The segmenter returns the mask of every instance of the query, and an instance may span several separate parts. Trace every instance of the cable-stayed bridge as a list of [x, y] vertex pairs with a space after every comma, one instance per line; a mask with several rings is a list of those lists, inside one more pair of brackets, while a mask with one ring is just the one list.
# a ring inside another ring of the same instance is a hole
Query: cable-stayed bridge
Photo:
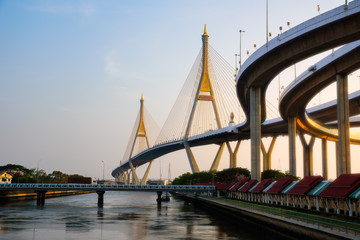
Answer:
[[[309, 95], [302, 95], [306, 99], [296, 111], [286, 112], [282, 111], [280, 117], [265, 121], [270, 105], [266, 104], [265, 93], [268, 86], [277, 74], [290, 65], [323, 51], [360, 39], [360, 1], [353, 1], [349, 5], [345, 5], [320, 15], [301, 24], [280, 35], [256, 51], [244, 64], [237, 75], [236, 89], [233, 80], [234, 69], [207, 43], [209, 38], [206, 28], [202, 36], [203, 46], [177, 99], [163, 127], [156, 136], [154, 141], [149, 141], [150, 134], [146, 116], [143, 112], [143, 98], [141, 102], [140, 112], [131, 136], [127, 150], [119, 167], [111, 173], [118, 181], [130, 183], [130, 173], [134, 183], [140, 183], [136, 174], [136, 167], [149, 162], [148, 169], [142, 179], [145, 181], [153, 159], [173, 151], [185, 149], [193, 172], [198, 172], [199, 168], [190, 147], [211, 144], [218, 144], [219, 148], [210, 169], [217, 170], [223, 149], [227, 146], [230, 153], [230, 167], [236, 167], [236, 155], [241, 139], [251, 139], [251, 168], [252, 178], [260, 178], [260, 154], [263, 153], [264, 164], [264, 170], [271, 168], [271, 151], [278, 135], [289, 135], [289, 157], [290, 173], [296, 175], [295, 138], [298, 131], [301, 137], [305, 133], [327, 140], [331, 139], [339, 142], [338, 174], [343, 173], [350, 173], [349, 164], [350, 158], [346, 156], [346, 150], [351, 142], [358, 143], [357, 139], [349, 136], [349, 114], [354, 115], [360, 114], [356, 103], [360, 96], [355, 95], [348, 99], [345, 84], [344, 76], [359, 67], [355, 62], [346, 70], [336, 71], [325, 84], [321, 79], [321, 74], [313, 74], [313, 78], [301, 81], [302, 75], [294, 81], [310, 82], [315, 92], [324, 88], [332, 81], [339, 78], [338, 90], [342, 95], [335, 104], [326, 104], [313, 110], [305, 108], [310, 99]], [[340, 134], [334, 134], [329, 138], [329, 131], [319, 134], [314, 126], [310, 132], [309, 125], [304, 124], [300, 116], [305, 110], [314, 122], [323, 121], [323, 125], [333, 120], [339, 124], [337, 128]], [[302, 141], [304, 148], [308, 149], [308, 154], [304, 158], [304, 176], [311, 174], [313, 139], [309, 143]], [[286, 108], [290, 105], [287, 95], [289, 91], [284, 91], [279, 107]], [[262, 136], [272, 136], [273, 139], [268, 150], [265, 149], [261, 139]], [[349, 49], [350, 55], [349, 60], [356, 58], [358, 48]], [[334, 69], [334, 61], [323, 62], [330, 69]], [[293, 90], [291, 96], [301, 98], [298, 90]], [[237, 141], [235, 149], [231, 149], [229, 141]], [[321, 73], [316, 67], [308, 70], [314, 73]], [[240, 101], [242, 109], [240, 109], [235, 90]], [[324, 122], [324, 112], [329, 112]], [[339, 58], [340, 67], [343, 59]], [[338, 112], [343, 112], [340, 117]], [[327, 153], [323, 153], [325, 159]]]

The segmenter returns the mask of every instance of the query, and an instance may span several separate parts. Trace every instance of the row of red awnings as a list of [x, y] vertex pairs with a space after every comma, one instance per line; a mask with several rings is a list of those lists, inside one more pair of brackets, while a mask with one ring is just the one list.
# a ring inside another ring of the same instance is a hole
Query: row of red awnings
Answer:
[[[288, 194], [301, 195], [306, 195], [313, 189], [320, 185], [324, 180], [324, 178], [320, 176], [308, 176], [299, 181], [296, 183], [294, 179], [290, 177], [286, 177], [281, 179], [276, 182], [271, 179], [263, 179], [260, 183], [256, 180], [247, 181], [243, 179], [232, 183], [220, 183], [216, 184], [217, 190], [225, 191], [238, 192], [242, 192], [261, 193], [265, 191], [270, 194], [281, 194], [283, 190], [290, 186], [291, 184], [295, 185], [286, 193]], [[345, 198], [360, 187], [360, 174], [343, 174], [335, 180], [325, 188], [320, 191], [322, 192], [317, 195], [325, 197]]]

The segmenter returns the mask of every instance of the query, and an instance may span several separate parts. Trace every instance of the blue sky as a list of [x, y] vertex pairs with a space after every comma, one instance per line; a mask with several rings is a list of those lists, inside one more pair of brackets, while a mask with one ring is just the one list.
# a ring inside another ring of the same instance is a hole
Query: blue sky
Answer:
[[[20, 1], [0, 0], [0, 164], [15, 163], [34, 169], [39, 162], [40, 167], [49, 172], [55, 170], [95, 177], [102, 177], [102, 160], [105, 164], [107, 178], [122, 158], [139, 106], [139, 97], [144, 93], [146, 107], [160, 126], [164, 122], [182, 86], [201, 47], [201, 40], [204, 24], [207, 24], [211, 44], [229, 63], [234, 64], [234, 54], [239, 52], [239, 29], [245, 30], [242, 39], [242, 54], [245, 61], [247, 51], [254, 52], [253, 43], [259, 47], [265, 43], [265, 1], [238, 1], [192, 0], [114, 1]], [[345, 3], [341, 1], [312, 0], [298, 1], [269, 0], [269, 29], [275, 36], [279, 31], [279, 25], [285, 30], [287, 20], [294, 26], [318, 14], [317, 4], [323, 12]], [[183, 160], [173, 164], [173, 177], [190, 170], [184, 154], [176, 157]], [[167, 164], [174, 156], [170, 155], [163, 160], [163, 172], [167, 172]], [[150, 176], [157, 177], [159, 168], [156, 164]], [[226, 167], [228, 163], [227, 158], [221, 166]]]

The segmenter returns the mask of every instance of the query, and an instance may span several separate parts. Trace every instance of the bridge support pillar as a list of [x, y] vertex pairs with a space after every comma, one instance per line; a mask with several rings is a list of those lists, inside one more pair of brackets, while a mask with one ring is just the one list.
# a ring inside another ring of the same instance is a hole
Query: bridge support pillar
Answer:
[[322, 139], [322, 174], [324, 179], [327, 180], [328, 180], [328, 146], [327, 139]]
[[157, 196], [158, 196], [157, 198], [157, 202], [160, 206], [161, 203], [161, 199], [162, 201], [161, 197], [162, 195], [162, 191], [157, 191]]
[[47, 191], [45, 190], [39, 190], [34, 192], [37, 194], [37, 206], [44, 206], [45, 202], [45, 195]]
[[222, 143], [220, 146], [218, 151], [215, 157], [211, 167], [210, 170], [211, 171], [217, 171], [222, 155], [223, 151], [225, 147], [225, 143]]
[[125, 177], [125, 184], [129, 185], [130, 183], [130, 173], [131, 172], [127, 171], [123, 174], [125, 174], [124, 179]]
[[336, 74], [337, 88], [337, 97], [338, 131], [339, 131], [338, 136], [338, 164], [337, 162], [338, 170], [338, 175], [343, 174], [347, 174], [351, 173], [350, 147], [349, 126], [350, 128], [349, 119], [349, 111], [348, 88], [348, 80], [347, 76], [342, 76], [344, 75]]
[[260, 175], [260, 171], [261, 137], [261, 88], [251, 88], [250, 91], [250, 128], [251, 150], [251, 178], [260, 180], [261, 176]]
[[150, 161], [148, 166], [146, 172], [145, 172], [140, 184], [145, 185], [147, 181], [148, 177], [153, 161], [154, 160]]
[[139, 185], [140, 183], [139, 179], [136, 173], [136, 166], [135, 168], [130, 160], [129, 163], [129, 164], [131, 168], [132, 176], [132, 184]]
[[238, 140], [235, 147], [234, 151], [233, 152], [229, 142], [226, 142], [227, 147], [229, 152], [230, 158], [230, 168], [236, 168], [237, 166], [237, 154], [240, 146], [241, 140]]
[[115, 180], [117, 183], [121, 182], [121, 180], [122, 174], [120, 173], [118, 173], [115, 178]]
[[194, 156], [188, 143], [185, 139], [184, 141], [184, 144], [185, 148], [189, 161], [192, 172], [193, 173], [195, 173], [200, 172], [200, 171]]
[[304, 177], [307, 176], [312, 176], [313, 174], [313, 148], [315, 140], [315, 136], [311, 136], [309, 143], [307, 143], [303, 133], [299, 133], [299, 135], [303, 148], [303, 161]]
[[126, 173], [124, 172], [121, 173], [120, 182], [123, 184], [127, 183], [126, 182]]
[[290, 117], [292, 118], [288, 118], [288, 129], [289, 147], [289, 173], [295, 176], [296, 176], [296, 117]]
[[98, 195], [98, 207], [102, 208], [104, 204], [104, 195], [105, 191], [96, 191], [96, 192]]
[[265, 170], [270, 170], [271, 168], [271, 157], [272, 153], [277, 137], [278, 136], [274, 136], [270, 144], [268, 151], [266, 151], [265, 147], [262, 140], [261, 141], [261, 150], [263, 154], [263, 163], [264, 161], [263, 168]]

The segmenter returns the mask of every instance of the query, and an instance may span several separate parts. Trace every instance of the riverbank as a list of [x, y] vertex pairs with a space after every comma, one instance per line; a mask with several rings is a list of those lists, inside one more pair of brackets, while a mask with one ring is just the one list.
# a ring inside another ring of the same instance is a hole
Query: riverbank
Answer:
[[235, 220], [239, 220], [253, 226], [260, 226], [287, 236], [292, 236], [293, 239], [359, 239], [359, 236], [352, 232], [345, 233], [344, 231], [340, 231], [338, 227], [335, 231], [335, 227], [325, 227], [322, 223], [314, 224], [311, 218], [310, 221], [304, 221], [286, 216], [273, 214], [269, 210], [269, 212], [260, 211], [255, 208], [253, 208], [239, 204], [239, 201], [232, 200], [224, 198], [204, 197], [182, 196], [183, 200], [190, 202], [196, 206], [208, 210], [222, 217], [230, 218]]
[[[33, 200], [37, 199], [37, 194], [33, 192], [15, 191], [10, 191], [4, 194], [0, 194], [0, 204], [4, 204], [13, 202], [17, 202]], [[80, 191], [72, 190], [70, 191], [50, 191], [46, 192], [45, 197], [46, 198], [51, 198], [58, 197], [75, 195], [92, 193], [95, 191]]]

